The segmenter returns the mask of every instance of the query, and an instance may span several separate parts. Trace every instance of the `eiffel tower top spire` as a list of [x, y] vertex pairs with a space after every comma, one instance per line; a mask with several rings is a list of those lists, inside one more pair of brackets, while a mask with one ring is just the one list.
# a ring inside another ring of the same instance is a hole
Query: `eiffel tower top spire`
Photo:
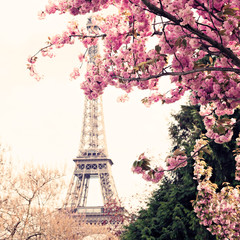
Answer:
[[106, 141], [105, 132], [103, 112], [102, 99], [100, 96], [98, 99], [89, 100], [87, 97], [85, 97], [84, 112], [82, 130], [82, 134], [81, 139], [80, 146], [77, 158], [85, 158], [108, 157]]
[[[84, 111], [81, 140], [78, 154], [77, 158], [85, 158], [108, 157], [106, 141], [105, 132], [103, 112], [102, 97], [98, 97], [98, 99], [94, 99], [90, 100], [85, 96]], [[98, 53], [98, 46], [92, 46], [88, 49], [89, 61], [90, 63], [94, 63], [95, 58]], [[89, 18], [87, 24], [87, 29], [90, 34], [96, 33], [99, 29], [99, 27], [94, 25], [91, 18]]]

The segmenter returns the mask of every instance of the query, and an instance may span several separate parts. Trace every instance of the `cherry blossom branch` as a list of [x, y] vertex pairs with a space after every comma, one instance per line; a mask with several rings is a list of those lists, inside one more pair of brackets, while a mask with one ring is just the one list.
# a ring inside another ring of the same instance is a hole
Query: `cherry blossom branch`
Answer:
[[201, 25], [202, 26], [207, 27], [213, 31], [217, 32], [219, 31], [215, 29], [217, 28], [214, 28], [208, 25], [201, 23], [197, 21], [197, 23], [196, 21], [197, 25]]
[[41, 52], [48, 48], [49, 48], [55, 44], [50, 43], [52, 44], [50, 44], [38, 50], [31, 58], [32, 59]]
[[[73, 38], [78, 37], [83, 39], [86, 38], [103, 38], [107, 36], [107, 34], [93, 35], [89, 36], [91, 35], [81, 35], [78, 34], [74, 35], [69, 35], [69, 38]], [[38, 50], [31, 58], [32, 59], [38, 55], [39, 53], [44, 51], [44, 50], [49, 48], [53, 46], [55, 44], [51, 43], [50, 44]]]
[[198, 4], [198, 6], [200, 6], [201, 7], [213, 17], [220, 22], [224, 22], [223, 19], [218, 18], [215, 14], [212, 13], [214, 12], [210, 12], [208, 8], [202, 3], [201, 4], [198, 0], [194, 0], [194, 2]]
[[[222, 37], [217, 28], [212, 18], [213, 15], [214, 17], [214, 14], [212, 12], [208, 11], [209, 15], [209, 19], [210, 19], [212, 24], [220, 39], [221, 43], [222, 44], [223, 44]], [[209, 2], [208, 3], [209, 5]], [[204, 4], [203, 5], [204, 7]]]
[[[240, 60], [232, 51], [232, 50], [225, 47], [220, 43], [210, 37], [199, 30], [193, 27], [188, 24], [184, 25], [182, 25], [182, 27], [189, 31], [198, 36], [202, 39], [208, 42], [214, 47], [220, 50], [227, 58], [231, 58], [233, 62], [236, 66], [240, 67]], [[178, 25], [181, 25], [182, 20], [176, 18], [176, 17], [169, 13], [165, 11], [161, 8], [161, 9], [157, 7], [153, 4], [151, 3], [147, 0], [142, 0], [143, 4], [148, 7], [150, 11], [156, 15], [165, 17], [173, 22]]]
[[126, 78], [119, 76], [113, 76], [113, 78], [115, 78], [119, 79], [123, 81], [146, 81], [151, 79], [158, 78], [164, 76], [179, 76], [186, 75], [199, 72], [209, 71], [213, 71], [230, 72], [234, 72], [238, 74], [240, 74], [240, 69], [234, 68], [222, 68], [211, 67], [207, 68], [203, 68], [195, 69], [183, 72], [163, 72], [159, 74], [150, 76], [148, 77], [143, 78], [139, 77], [135, 78]]
[[72, 37], [78, 37], [83, 39], [86, 38], [97, 38], [106, 37], [107, 35], [107, 34], [93, 35], [85, 35], [79, 34], [81, 35], [77, 34], [76, 35], [72, 35], [68, 36], [71, 38]]
[[[184, 167], [187, 165], [187, 161], [192, 158], [196, 157], [197, 154], [213, 141], [214, 140], [209, 140], [206, 144], [202, 146], [193, 153], [188, 158], [183, 151], [179, 150], [179, 149], [174, 152], [172, 156], [167, 157], [168, 169], [165, 169], [160, 166], [152, 169], [150, 166], [150, 160], [144, 156], [144, 154], [139, 155], [139, 160], [138, 160], [133, 163], [133, 167], [132, 170], [133, 172], [138, 174], [142, 174], [143, 179], [147, 181], [151, 181], [155, 183], [157, 183], [161, 180], [164, 175], [164, 172], [171, 172], [175, 170], [180, 167]], [[210, 152], [206, 150], [205, 152]]]
[[173, 168], [167, 170], [167, 169], [164, 170], [160, 170], [159, 172], [163, 172], [172, 171], [176, 170], [179, 166], [184, 165], [182, 164], [188, 161], [188, 160], [196, 156], [198, 153], [212, 142], [214, 141], [212, 140], [208, 142], [208, 143], [204, 145], [199, 149], [197, 150], [199, 151], [195, 151], [192, 155], [188, 157], [183, 161], [181, 162]]

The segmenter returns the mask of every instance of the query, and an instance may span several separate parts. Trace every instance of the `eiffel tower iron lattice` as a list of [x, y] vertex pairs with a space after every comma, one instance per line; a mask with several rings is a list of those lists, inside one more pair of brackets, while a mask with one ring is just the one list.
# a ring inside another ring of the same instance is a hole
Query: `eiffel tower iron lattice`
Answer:
[[[73, 160], [75, 163], [75, 168], [68, 190], [64, 206], [65, 209], [76, 214], [84, 214], [88, 223], [99, 223], [108, 220], [109, 216], [105, 216], [103, 206], [87, 206], [87, 200], [88, 196], [89, 184], [91, 178], [98, 178], [100, 182], [103, 204], [104, 205], [111, 199], [118, 200], [118, 196], [111, 171], [111, 167], [113, 163], [108, 157], [105, 133], [102, 98], [101, 97], [91, 100], [85, 96], [84, 110], [82, 132], [79, 151], [77, 157]], [[94, 63], [94, 59], [98, 51], [98, 46], [91, 46], [88, 50], [89, 58], [89, 62]], [[88, 32], [90, 33], [98, 28], [92, 24], [91, 19], [89, 19], [87, 25]], [[95, 197], [101, 197], [100, 195]]]

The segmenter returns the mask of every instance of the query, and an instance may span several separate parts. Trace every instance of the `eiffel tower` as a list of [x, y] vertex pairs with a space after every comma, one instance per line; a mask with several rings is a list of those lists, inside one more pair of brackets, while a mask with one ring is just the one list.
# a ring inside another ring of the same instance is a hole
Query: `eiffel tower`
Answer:
[[[96, 196], [96, 198], [102, 197], [102, 201], [104, 206], [110, 199], [118, 200], [118, 196], [111, 171], [111, 167], [113, 163], [108, 157], [105, 133], [102, 99], [101, 97], [96, 99], [90, 100], [85, 95], [84, 111], [82, 132], [79, 151], [77, 157], [73, 160], [75, 163], [75, 168], [68, 190], [65, 203], [64, 208], [72, 213], [85, 215], [87, 223], [99, 223], [108, 221], [109, 216], [105, 215], [103, 206], [91, 206], [87, 206], [87, 201], [89, 189], [89, 183], [91, 178], [97, 178], [100, 182], [102, 196]], [[88, 49], [89, 61], [94, 63], [94, 58], [98, 52], [98, 45], [92, 46]], [[91, 18], [88, 19], [87, 28], [90, 34], [99, 27], [92, 25]]]

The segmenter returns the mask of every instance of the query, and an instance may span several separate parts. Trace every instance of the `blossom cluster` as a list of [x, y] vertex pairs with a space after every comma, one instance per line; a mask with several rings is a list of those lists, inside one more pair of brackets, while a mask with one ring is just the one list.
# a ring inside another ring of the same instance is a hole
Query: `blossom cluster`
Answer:
[[129, 98], [127, 94], [124, 95], [120, 96], [119, 96], [117, 100], [118, 102], [122, 102], [123, 103], [129, 100]]
[[161, 166], [155, 167], [153, 170], [150, 166], [150, 160], [146, 157], [144, 153], [139, 156], [138, 160], [133, 163], [133, 165], [132, 169], [133, 173], [142, 174], [142, 178], [147, 181], [150, 181], [154, 183], [157, 183], [163, 178], [165, 170]]
[[179, 168], [184, 167], [187, 165], [187, 156], [182, 153], [183, 154], [174, 155], [173, 153], [173, 156], [167, 157], [166, 161], [167, 169], [165, 169], [161, 166], [160, 166], [153, 168], [150, 167], [150, 161], [143, 153], [139, 156], [138, 160], [133, 163], [133, 165], [132, 169], [133, 173], [142, 174], [142, 178], [147, 181], [150, 181], [154, 183], [158, 183], [163, 177], [164, 176], [164, 172], [169, 171], [173, 171]]
[[240, 181], [240, 155], [237, 155], [235, 158], [236, 164], [235, 179], [239, 181]]
[[80, 76], [79, 68], [74, 68], [72, 73], [70, 74], [70, 78], [73, 79], [75, 79]]
[[236, 151], [237, 154], [235, 158], [236, 164], [235, 179], [239, 181], [240, 181], [240, 150], [239, 148], [240, 144], [240, 133], [239, 136], [236, 140], [236, 146], [237, 144]]
[[[206, 226], [209, 231], [220, 239], [240, 239], [240, 225], [239, 221], [240, 217], [240, 210], [239, 206], [240, 196], [240, 192], [239, 187], [231, 187], [228, 183], [224, 183], [225, 185], [219, 192], [216, 184], [212, 183], [210, 179], [212, 175], [212, 169], [209, 165], [208, 167], [207, 164], [201, 156], [201, 151], [207, 144], [207, 140], [199, 139], [196, 144], [194, 150], [193, 158], [195, 159], [194, 170], [194, 176], [198, 183], [197, 189], [198, 193], [196, 201], [194, 201], [194, 210], [199, 218], [202, 225]], [[196, 151], [198, 154], [196, 155]]]
[[164, 174], [164, 169], [160, 166], [157, 168], [146, 171], [141, 167], [139, 166], [135, 167], [132, 167], [132, 171], [135, 173], [140, 174], [142, 174], [142, 178], [147, 181], [150, 181], [154, 183], [157, 183], [163, 178]]
[[226, 109], [220, 110], [214, 110], [217, 109], [216, 105], [212, 103], [205, 106], [201, 106], [200, 113], [200, 115], [204, 117], [204, 119], [203, 119], [205, 127], [207, 131], [206, 136], [210, 138], [210, 139], [214, 139], [215, 142], [221, 144], [227, 142], [228, 142], [232, 139], [233, 133], [233, 127], [236, 123], [236, 119], [234, 118], [229, 119], [228, 115], [232, 115], [234, 113], [234, 109], [224, 108]]
[[30, 72], [30, 76], [34, 77], [38, 82], [41, 78], [41, 76], [37, 73], [34, 63], [35, 65], [36, 59], [37, 61], [37, 57], [30, 57], [29, 56], [28, 61], [27, 67]]
[[[151, 93], [145, 100], [146, 105], [156, 102], [171, 103], [179, 100], [185, 92], [191, 90], [191, 103], [206, 106], [210, 103], [214, 102], [216, 110], [220, 112], [227, 108], [234, 109], [240, 102], [240, 83], [239, 74], [225, 71], [194, 71], [200, 68], [225, 68], [240, 67], [240, 63], [235, 63], [240, 54], [240, 47], [238, 43], [239, 28], [238, 19], [240, 14], [239, 5], [239, 0], [235, 0], [228, 4], [225, 0], [209, 3], [205, 0], [198, 1], [186, 0], [161, 1], [162, 9], [171, 16], [170, 20], [175, 24], [168, 24], [155, 18], [155, 14], [145, 10], [152, 7], [146, 4], [151, 2], [136, 0], [132, 1], [122, 0], [89, 1], [81, 0], [61, 0], [55, 1], [49, 0], [48, 6], [38, 15], [42, 18], [47, 14], [53, 14], [57, 12], [61, 14], [68, 12], [73, 15], [85, 14], [91, 12], [97, 12], [108, 7], [113, 4], [118, 8], [119, 13], [106, 16], [95, 16], [92, 23], [98, 26], [103, 37], [103, 56], [97, 56], [96, 65], [90, 67], [81, 86], [87, 96], [92, 99], [98, 97], [109, 84], [122, 89], [128, 93], [136, 87], [143, 89], [151, 89]], [[79, 29], [76, 21], [70, 23], [67, 30], [50, 38], [50, 46], [42, 51], [43, 55], [52, 56], [52, 47], [60, 48], [67, 44], [73, 44], [76, 35], [86, 48], [97, 43], [97, 38], [91, 38], [84, 29]], [[192, 72], [188, 74], [171, 76], [171, 81], [177, 86], [167, 93], [161, 92], [161, 78], [156, 76], [166, 73], [169, 68], [174, 72]], [[220, 143], [228, 141], [232, 135], [230, 129], [225, 135], [209, 131], [209, 136]], [[148, 43], [151, 38], [155, 38], [156, 44], [152, 48], [148, 48]], [[31, 75], [37, 75], [33, 63], [30, 68]], [[131, 79], [142, 79], [152, 76], [149, 80], [140, 81]], [[234, 56], [227, 57], [228, 48]], [[158, 6], [157, 1], [152, 0], [151, 4]], [[213, 11], [211, 16], [207, 10], [209, 7]], [[199, 36], [200, 32], [204, 37], [204, 42]], [[71, 74], [71, 78], [75, 78], [79, 75]], [[79, 62], [88, 59], [79, 58]], [[224, 48], [225, 54], [221, 52]]]
[[167, 158], [166, 162], [167, 161], [168, 170], [176, 170], [178, 168], [185, 167], [187, 164], [187, 156], [183, 155], [178, 155], [180, 156], [175, 156]]

